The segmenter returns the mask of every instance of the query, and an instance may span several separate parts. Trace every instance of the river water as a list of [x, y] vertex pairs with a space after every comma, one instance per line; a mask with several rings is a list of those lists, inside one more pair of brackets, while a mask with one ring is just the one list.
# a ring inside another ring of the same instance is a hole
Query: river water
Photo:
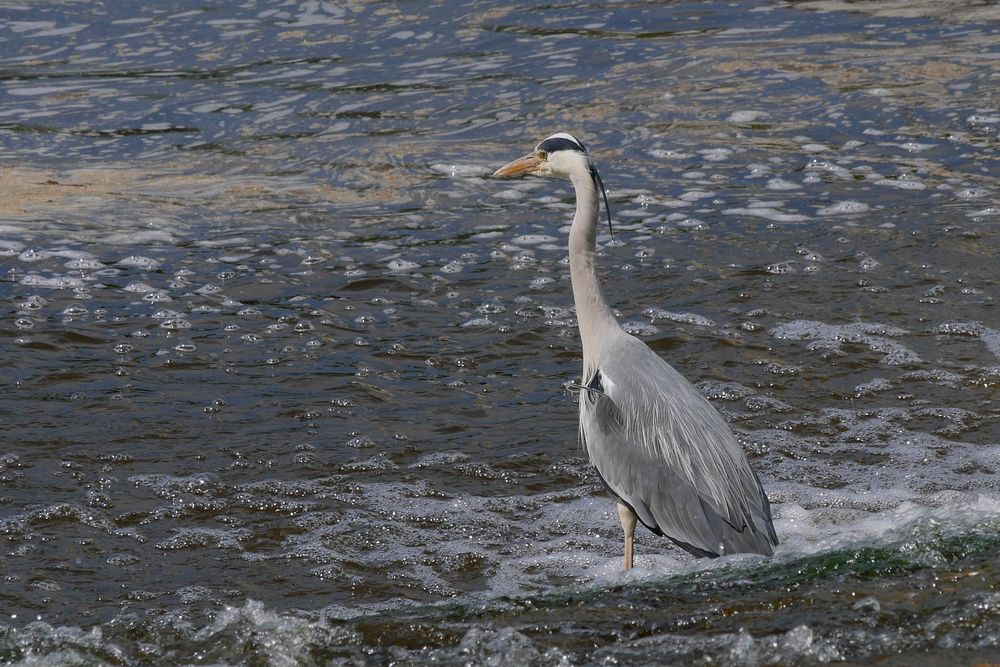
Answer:
[[[0, 661], [34, 665], [642, 665], [975, 664], [1000, 661], [1000, 170], [1000, 8], [982, 2], [390, 2], [337, 1], [113, 3], [0, 1], [0, 420]], [[609, 190], [616, 232], [599, 237], [601, 274], [622, 322], [702, 389], [737, 432], [770, 495], [781, 545], [774, 556], [697, 560], [644, 530], [637, 537], [637, 568], [625, 574], [618, 515], [577, 443], [575, 396], [565, 385], [579, 380], [580, 354], [565, 256], [574, 195], [564, 181], [495, 181], [488, 174], [556, 131], [571, 131], [590, 146]]]

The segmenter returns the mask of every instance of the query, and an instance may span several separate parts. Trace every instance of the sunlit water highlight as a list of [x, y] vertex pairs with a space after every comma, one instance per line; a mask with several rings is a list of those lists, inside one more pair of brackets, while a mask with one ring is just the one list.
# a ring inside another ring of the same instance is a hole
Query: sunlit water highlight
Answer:
[[[726, 664], [927, 664], [1000, 661], [1000, 452], [998, 280], [998, 11], [981, 3], [838, 3], [391, 4], [305, 1], [275, 6], [170, 3], [137, 10], [126, 3], [3, 3], [0, 7], [0, 283], [5, 443], [0, 452], [0, 661], [30, 664]], [[737, 431], [771, 497], [781, 545], [773, 559], [745, 556], [698, 562], [647, 532], [638, 537], [636, 570], [621, 572], [621, 535], [614, 509], [576, 442], [574, 393], [581, 363], [564, 249], [574, 201], [564, 182], [489, 180], [491, 171], [560, 129], [589, 143], [609, 188], [616, 230], [599, 238], [601, 270], [622, 323], [694, 381]]]

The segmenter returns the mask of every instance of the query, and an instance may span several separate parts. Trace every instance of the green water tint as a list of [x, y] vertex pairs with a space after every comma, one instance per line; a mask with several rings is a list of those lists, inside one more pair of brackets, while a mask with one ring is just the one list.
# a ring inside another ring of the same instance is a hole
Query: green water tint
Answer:
[[[155, 645], [158, 664], [273, 664], [276, 654], [303, 664], [326, 664], [330, 660], [406, 660], [411, 664], [460, 664], [480, 637], [496, 639], [500, 627], [517, 632], [506, 645], [522, 646], [538, 665], [569, 655], [573, 664], [591, 664], [596, 649], [620, 646], [628, 665], [671, 657], [677, 660], [732, 661], [736, 664], [819, 664], [831, 659], [852, 661], [900, 651], [926, 651], [982, 641], [999, 633], [1000, 537], [986, 532], [929, 537], [917, 554], [903, 544], [845, 549], [793, 559], [756, 560], [660, 578], [653, 575], [626, 583], [568, 589], [531, 597], [493, 600], [470, 605], [458, 601], [339, 621], [295, 614], [277, 615], [255, 604], [223, 613], [200, 629], [178, 613], [142, 618], [126, 613], [105, 626], [102, 632], [65, 629], [57, 632], [40, 623], [22, 629], [0, 628], [0, 661], [15, 662], [34, 656], [78, 655], [83, 664], [127, 664], [152, 657], [145, 652]], [[971, 659], [991, 655], [987, 649], [966, 652]]]
[[[455, 645], [471, 627], [514, 628], [532, 639], [539, 648], [556, 647], [586, 656], [596, 647], [619, 643], [627, 645], [658, 637], [677, 635], [677, 657], [718, 659], [717, 645], [691, 646], [693, 637], [746, 632], [758, 639], [782, 635], [806, 624], [815, 630], [817, 641], [821, 640], [842, 659], [861, 659], [878, 655], [883, 650], [917, 650], [993, 636], [1000, 631], [1000, 596], [987, 595], [1000, 589], [1000, 535], [976, 532], [946, 536], [919, 536], [919, 549], [908, 543], [850, 548], [793, 559], [758, 560], [662, 578], [651, 575], [641, 580], [601, 587], [573, 588], [521, 599], [505, 599], [470, 607], [459, 604], [446, 604], [349, 621], [345, 626], [361, 633], [366, 645], [396, 646], [413, 651]], [[863, 645], [865, 635], [881, 634], [887, 645]], [[802, 655], [789, 655], [777, 661], [806, 659]]]

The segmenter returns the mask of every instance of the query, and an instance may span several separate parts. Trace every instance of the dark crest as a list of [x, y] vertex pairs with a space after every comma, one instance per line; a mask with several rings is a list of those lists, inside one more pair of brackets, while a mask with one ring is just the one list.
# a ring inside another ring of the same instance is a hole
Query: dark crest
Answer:
[[538, 145], [536, 150], [545, 152], [549, 154], [562, 150], [571, 150], [582, 153], [587, 156], [590, 171], [595, 187], [602, 193], [609, 224], [609, 233], [613, 234], [612, 219], [609, 202], [603, 182], [586, 146], [580, 141], [569, 135], [564, 134], [551, 137], [545, 140]]
[[542, 142], [537, 146], [537, 150], [551, 154], [551, 153], [563, 150], [570, 150], [590, 155], [583, 143], [567, 136], [554, 136], [547, 139]]

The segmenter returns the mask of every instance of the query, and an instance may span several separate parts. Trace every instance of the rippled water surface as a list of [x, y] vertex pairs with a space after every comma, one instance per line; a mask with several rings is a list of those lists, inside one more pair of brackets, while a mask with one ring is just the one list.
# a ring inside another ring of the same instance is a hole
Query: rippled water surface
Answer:
[[[1000, 168], [1000, 9], [982, 2], [563, 3], [447, 2], [102, 3], [65, 1], [0, 2], [0, 340], [3, 352], [0, 466], [0, 661], [73, 665], [180, 664], [801, 665], [823, 663], [918, 665], [1000, 663]], [[698, 561], [647, 531], [638, 535], [636, 570], [621, 572], [621, 534], [614, 508], [577, 444], [575, 397], [564, 385], [579, 380], [580, 354], [565, 255], [574, 197], [566, 182], [493, 180], [487, 175], [555, 131], [572, 131], [589, 144], [609, 189], [616, 233], [599, 237], [601, 272], [622, 322], [702, 389], [738, 433], [771, 498], [781, 544], [775, 556]]]

